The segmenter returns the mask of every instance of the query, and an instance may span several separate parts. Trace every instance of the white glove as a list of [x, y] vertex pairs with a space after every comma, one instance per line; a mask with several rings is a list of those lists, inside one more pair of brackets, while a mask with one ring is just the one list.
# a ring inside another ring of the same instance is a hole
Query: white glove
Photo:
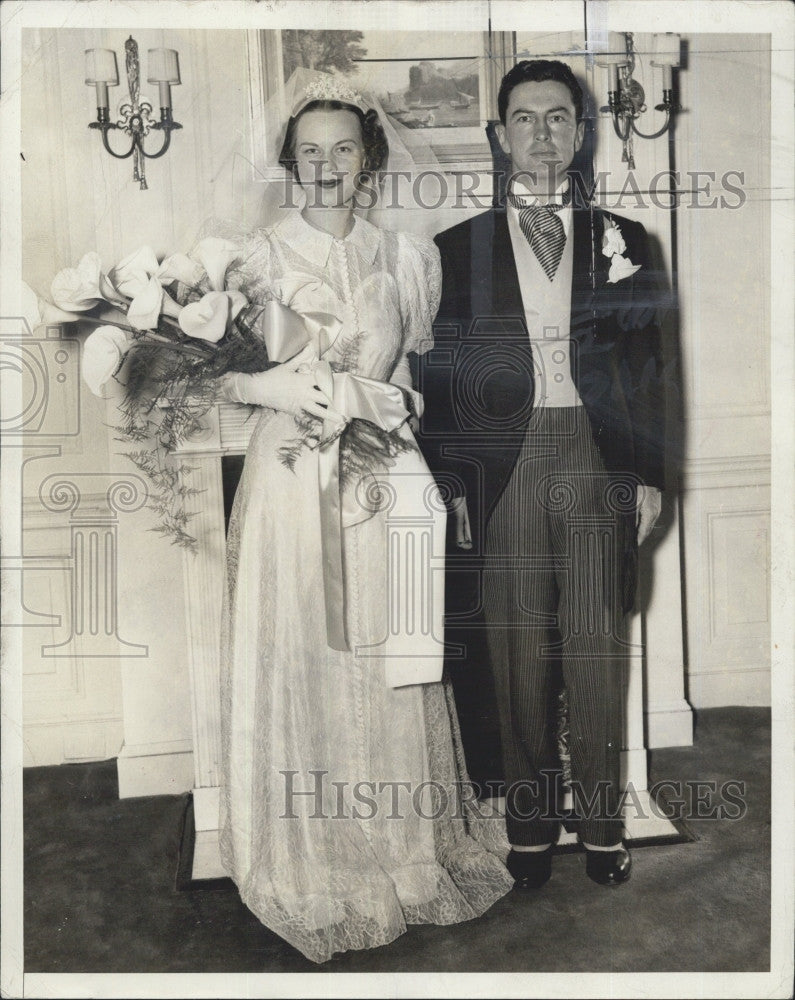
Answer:
[[424, 407], [423, 399], [420, 393], [413, 388], [408, 357], [404, 354], [400, 358], [390, 379], [390, 383], [399, 386], [404, 392], [404, 404], [411, 415], [408, 421], [408, 425], [415, 434], [419, 429], [419, 419], [422, 415]]
[[453, 515], [456, 546], [462, 549], [468, 550], [472, 548], [472, 543], [470, 526], [466, 498], [462, 496], [454, 499], [450, 503], [450, 509]]
[[266, 407], [289, 413], [296, 416], [307, 413], [320, 419], [342, 419], [331, 406], [331, 400], [317, 385], [310, 367], [311, 362], [318, 359], [311, 343], [291, 360], [268, 370], [252, 374], [240, 373], [229, 373], [220, 380], [220, 388], [225, 398], [230, 401]]
[[652, 531], [661, 512], [661, 492], [657, 487], [645, 486], [638, 489], [637, 500], [636, 520], [637, 528], [637, 545], [641, 545]]

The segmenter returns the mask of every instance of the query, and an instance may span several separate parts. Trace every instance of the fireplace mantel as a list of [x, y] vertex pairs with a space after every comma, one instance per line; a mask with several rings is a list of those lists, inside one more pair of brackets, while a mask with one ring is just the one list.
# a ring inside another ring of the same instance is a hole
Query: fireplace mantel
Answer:
[[244, 455], [258, 417], [256, 407], [220, 402], [204, 416], [202, 425], [178, 451], [180, 455], [190, 458], [192, 486], [202, 491], [200, 507], [190, 526], [200, 542], [196, 553], [184, 552], [183, 563], [186, 606], [194, 767], [193, 801], [196, 836], [193, 871], [194, 878], [209, 878], [223, 875], [217, 845], [218, 833], [220, 768], [220, 666], [219, 643], [224, 580], [225, 539], [222, 463], [224, 456]]

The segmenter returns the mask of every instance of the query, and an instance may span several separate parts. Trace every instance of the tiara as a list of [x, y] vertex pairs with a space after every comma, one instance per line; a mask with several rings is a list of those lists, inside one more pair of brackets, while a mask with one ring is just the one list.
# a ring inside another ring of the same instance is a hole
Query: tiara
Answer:
[[347, 85], [333, 77], [329, 76], [326, 80], [312, 80], [306, 87], [303, 94], [297, 102], [292, 111], [292, 117], [296, 115], [308, 104], [315, 101], [337, 101], [355, 106], [363, 111], [367, 110], [362, 96]]

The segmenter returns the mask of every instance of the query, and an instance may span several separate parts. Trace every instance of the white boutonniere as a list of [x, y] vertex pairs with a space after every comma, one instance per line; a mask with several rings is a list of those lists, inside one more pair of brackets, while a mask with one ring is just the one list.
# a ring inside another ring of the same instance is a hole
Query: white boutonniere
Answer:
[[630, 259], [625, 256], [626, 245], [618, 225], [612, 219], [604, 230], [602, 252], [606, 257], [611, 258], [611, 263], [607, 283], [615, 283], [635, 273], [642, 265], [633, 265]]

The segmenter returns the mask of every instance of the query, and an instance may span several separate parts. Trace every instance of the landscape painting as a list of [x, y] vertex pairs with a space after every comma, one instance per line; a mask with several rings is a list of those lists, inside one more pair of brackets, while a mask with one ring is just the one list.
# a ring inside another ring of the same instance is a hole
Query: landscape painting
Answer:
[[375, 95], [393, 122], [407, 128], [428, 130], [427, 138], [434, 146], [485, 141], [483, 129], [487, 117], [482, 106], [485, 59], [483, 34], [475, 32], [430, 33], [418, 36], [412, 32], [300, 31], [284, 30], [281, 39], [285, 81], [298, 65], [344, 76], [356, 89]]

